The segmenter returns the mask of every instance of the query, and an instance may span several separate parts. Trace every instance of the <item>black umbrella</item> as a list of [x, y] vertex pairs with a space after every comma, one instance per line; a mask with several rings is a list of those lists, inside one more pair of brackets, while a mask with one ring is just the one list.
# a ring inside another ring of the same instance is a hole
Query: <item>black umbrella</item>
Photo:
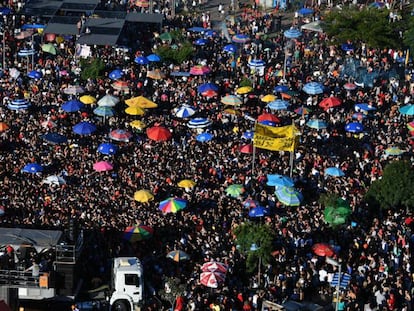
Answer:
[[56, 133], [48, 133], [46, 134], [41, 136], [42, 139], [53, 144], [62, 144], [67, 142], [67, 137], [63, 135]]

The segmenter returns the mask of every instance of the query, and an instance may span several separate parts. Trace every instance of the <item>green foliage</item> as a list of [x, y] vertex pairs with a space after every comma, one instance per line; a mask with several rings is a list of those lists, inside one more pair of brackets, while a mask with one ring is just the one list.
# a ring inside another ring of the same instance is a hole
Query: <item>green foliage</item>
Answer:
[[[236, 236], [236, 244], [239, 245], [239, 251], [247, 255], [246, 264], [247, 270], [252, 273], [258, 266], [259, 256], [264, 266], [270, 262], [272, 258], [271, 256], [273, 241], [275, 234], [271, 227], [265, 224], [256, 224], [249, 222], [240, 225], [234, 229], [234, 233]], [[259, 248], [259, 249], [255, 251], [251, 251], [250, 248], [252, 244], [256, 244]]]
[[398, 29], [404, 28], [404, 20], [398, 22], [390, 23], [388, 17], [390, 12], [386, 9], [366, 8], [361, 10], [353, 7], [340, 10], [334, 10], [326, 15], [325, 22], [325, 27], [326, 32], [332, 39], [335, 44], [345, 43], [349, 40], [355, 43], [365, 43], [368, 47], [377, 48], [402, 48], [402, 42], [398, 35]]
[[81, 74], [81, 79], [85, 80], [90, 79], [95, 79], [101, 76], [103, 71], [105, 68], [105, 64], [102, 59], [98, 58], [85, 58], [87, 59], [82, 59], [80, 60], [80, 64], [82, 69]]
[[184, 42], [178, 45], [178, 49], [173, 49], [172, 47], [168, 45], [164, 45], [157, 48], [155, 52], [161, 57], [164, 61], [169, 62], [176, 64], [179, 64], [187, 60], [193, 55], [194, 51], [194, 49], [191, 43], [187, 41]]
[[320, 204], [325, 207], [336, 207], [337, 205], [338, 199], [340, 198], [338, 194], [334, 193], [325, 193], [321, 194], [318, 201], [319, 203]]
[[402, 207], [409, 209], [414, 207], [414, 197], [413, 193], [414, 185], [414, 169], [410, 162], [400, 160], [402, 161], [395, 161], [387, 165], [384, 169], [382, 178], [373, 182], [365, 197], [369, 203], [376, 204], [385, 209], [398, 209]]
[[162, 299], [169, 302], [173, 307], [177, 297], [182, 296], [186, 288], [186, 284], [181, 284], [180, 280], [178, 278], [170, 277], [165, 277], [164, 281], [165, 285], [164, 289], [160, 290], [159, 293]]
[[407, 17], [408, 20], [407, 25], [407, 29], [404, 34], [404, 44], [410, 48], [410, 52], [413, 53], [414, 51], [414, 17], [412, 16]]
[[252, 87], [253, 85], [251, 80], [245, 77], [241, 80], [240, 84], [240, 88], [241, 87], [249, 86]]

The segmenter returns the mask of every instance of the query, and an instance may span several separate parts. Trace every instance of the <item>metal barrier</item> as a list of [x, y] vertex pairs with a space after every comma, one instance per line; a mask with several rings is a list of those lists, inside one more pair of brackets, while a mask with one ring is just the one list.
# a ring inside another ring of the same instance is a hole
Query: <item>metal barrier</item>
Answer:
[[18, 288], [23, 287], [27, 288], [30, 287], [35, 288], [39, 288], [39, 284], [40, 276], [32, 276], [32, 272], [28, 272], [13, 270], [0, 270], [0, 286], [6, 286], [10, 288]]

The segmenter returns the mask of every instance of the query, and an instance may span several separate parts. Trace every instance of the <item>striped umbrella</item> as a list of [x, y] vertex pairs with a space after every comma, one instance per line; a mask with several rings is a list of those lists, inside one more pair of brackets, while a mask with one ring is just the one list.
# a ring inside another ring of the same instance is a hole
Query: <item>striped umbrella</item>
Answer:
[[242, 104], [242, 100], [238, 97], [235, 95], [227, 95], [221, 98], [221, 103], [225, 104], [223, 105], [240, 106]]
[[132, 226], [128, 227], [124, 230], [123, 239], [127, 240], [131, 242], [134, 242], [148, 239], [152, 237], [154, 231], [152, 227], [147, 226], [143, 225], [138, 225], [140, 226]]
[[190, 120], [187, 125], [190, 128], [196, 129], [201, 128], [205, 128], [211, 125], [212, 123], [212, 121], [206, 118], [194, 118]]
[[187, 206], [187, 202], [185, 199], [179, 198], [169, 198], [165, 200], [161, 202], [160, 201], [159, 208], [163, 213], [175, 213], [183, 209]]
[[304, 92], [310, 95], [314, 95], [321, 94], [324, 92], [324, 89], [323, 85], [317, 82], [309, 82], [304, 85], [302, 89]]
[[284, 110], [288, 109], [289, 105], [289, 102], [285, 100], [279, 99], [275, 99], [277, 100], [272, 101], [267, 104], [267, 107], [272, 110]]
[[246, 43], [250, 41], [250, 37], [248, 35], [244, 34], [236, 34], [232, 37], [232, 41], [235, 43], [239, 43], [242, 44]]
[[178, 262], [184, 261], [186, 260], [190, 260], [190, 256], [185, 252], [181, 250], [176, 250], [169, 252], [166, 257], [173, 260], [173, 261]]
[[287, 206], [298, 206], [300, 205], [303, 198], [302, 194], [293, 188], [291, 187], [278, 187], [275, 192], [276, 195], [279, 201], [283, 204]]
[[318, 119], [311, 119], [305, 124], [309, 127], [318, 130], [322, 129], [326, 129], [327, 127], [327, 123], [325, 121]]
[[302, 34], [300, 30], [295, 28], [291, 28], [285, 31], [284, 32], [284, 36], [289, 39], [294, 39], [299, 38]]
[[185, 105], [183, 105], [175, 111], [175, 113], [176, 117], [181, 118], [188, 118], [192, 116], [196, 113], [196, 110], [192, 107]]

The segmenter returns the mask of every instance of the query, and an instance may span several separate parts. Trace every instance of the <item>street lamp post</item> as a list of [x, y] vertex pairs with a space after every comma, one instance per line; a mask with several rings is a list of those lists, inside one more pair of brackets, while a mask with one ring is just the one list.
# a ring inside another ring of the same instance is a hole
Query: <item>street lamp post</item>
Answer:
[[336, 298], [335, 311], [338, 311], [339, 301], [339, 296], [341, 277], [341, 263], [329, 257], [326, 257], [326, 263], [330, 264], [336, 267], [338, 267], [338, 282], [336, 288]]
[[[257, 274], [258, 280], [258, 286], [260, 286], [260, 280], [261, 264], [261, 257], [259, 253], [258, 273], [258, 276]], [[261, 248], [257, 246], [256, 243], [253, 243], [250, 248], [250, 251], [254, 252], [259, 250]]]

